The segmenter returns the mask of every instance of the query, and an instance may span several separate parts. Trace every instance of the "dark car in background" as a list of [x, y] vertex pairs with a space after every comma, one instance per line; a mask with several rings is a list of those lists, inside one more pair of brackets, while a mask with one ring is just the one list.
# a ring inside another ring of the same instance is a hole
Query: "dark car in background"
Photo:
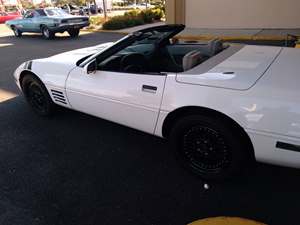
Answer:
[[61, 7], [66, 13], [74, 15], [79, 15], [80, 13], [80, 7], [79, 7], [75, 5], [69, 4], [67, 4]]

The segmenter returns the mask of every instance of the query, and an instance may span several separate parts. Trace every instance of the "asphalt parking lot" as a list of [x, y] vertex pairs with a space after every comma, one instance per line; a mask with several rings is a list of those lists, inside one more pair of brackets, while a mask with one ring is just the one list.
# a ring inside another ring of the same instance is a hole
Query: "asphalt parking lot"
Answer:
[[25, 35], [20, 39], [10, 36], [0, 37], [0, 93], [10, 93], [14, 97], [0, 101], [0, 225], [111, 225], [183, 225], [198, 219], [215, 216], [238, 216], [256, 220], [272, 225], [296, 225], [300, 223], [298, 214], [300, 198], [300, 171], [298, 170], [259, 164], [245, 177], [234, 182], [218, 183], [210, 183], [210, 190], [203, 189], [204, 182], [179, 167], [166, 141], [128, 128], [80, 113], [62, 109], [54, 118], [48, 119], [39, 118], [28, 107], [13, 82], [12, 74], [15, 68], [24, 61], [31, 59], [45, 57], [62, 52], [118, 39], [122, 35], [109, 33], [95, 33], [82, 35], [77, 39], [62, 37], [47, 41], [36, 35]]

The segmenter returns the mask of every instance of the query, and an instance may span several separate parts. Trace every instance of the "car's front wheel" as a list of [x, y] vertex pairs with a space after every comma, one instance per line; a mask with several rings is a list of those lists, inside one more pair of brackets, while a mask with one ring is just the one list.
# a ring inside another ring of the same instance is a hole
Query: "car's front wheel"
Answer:
[[248, 165], [248, 160], [252, 159], [249, 146], [245, 141], [244, 137], [240, 134], [238, 129], [235, 128], [225, 120], [213, 117], [198, 115], [190, 115], [181, 119], [174, 125], [170, 135], [170, 139], [172, 147], [176, 152], [178, 158], [186, 168], [190, 170], [205, 179], [214, 180], [222, 180], [231, 178], [241, 172]]
[[42, 26], [41, 30], [42, 34], [45, 39], [50, 39], [54, 38], [55, 34], [54, 32], [53, 34], [52, 30], [51, 32], [47, 26]]
[[16, 27], [12, 27], [12, 31], [13, 30], [15, 36], [17, 37], [21, 37], [22, 36], [22, 32], [17, 28]]
[[25, 75], [25, 76], [22, 80], [21, 84], [24, 95], [27, 101], [31, 107], [34, 111], [36, 113], [41, 116], [49, 116], [54, 112], [55, 106], [46, 88], [39, 79], [38, 79], [31, 75]]
[[68, 32], [71, 37], [74, 38], [79, 36], [80, 30], [78, 29], [71, 29], [73, 30], [69, 30]]

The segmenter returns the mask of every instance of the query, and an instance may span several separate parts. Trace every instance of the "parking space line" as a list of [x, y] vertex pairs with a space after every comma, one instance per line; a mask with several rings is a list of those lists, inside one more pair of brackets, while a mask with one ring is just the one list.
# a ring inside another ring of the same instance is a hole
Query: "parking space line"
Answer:
[[2, 89], [0, 87], [0, 103], [8, 100], [13, 98], [17, 96], [16, 94]]

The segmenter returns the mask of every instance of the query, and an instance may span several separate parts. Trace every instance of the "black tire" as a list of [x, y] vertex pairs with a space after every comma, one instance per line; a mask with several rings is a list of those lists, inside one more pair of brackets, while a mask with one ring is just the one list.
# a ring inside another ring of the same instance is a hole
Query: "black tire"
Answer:
[[46, 117], [52, 115], [56, 108], [47, 90], [40, 80], [39, 80], [32, 75], [26, 75], [23, 79], [21, 84], [24, 95], [27, 101], [36, 114]]
[[17, 28], [13, 26], [11, 29], [13, 30], [15, 36], [17, 37], [21, 37], [22, 36], [22, 32]]
[[78, 29], [71, 29], [73, 30], [68, 30], [69, 35], [73, 38], [75, 38], [79, 36], [80, 30]]
[[55, 33], [49, 30], [50, 29], [46, 26], [42, 26], [41, 29], [42, 34], [43, 38], [48, 39], [53, 39], [55, 35]]
[[244, 170], [251, 158], [252, 160], [250, 146], [245, 142], [245, 138], [241, 135], [241, 131], [236, 128], [225, 120], [206, 116], [196, 115], [191, 115], [179, 120], [173, 127], [170, 134], [170, 140], [172, 148], [176, 151], [176, 156], [182, 164], [185, 167], [202, 178], [208, 180], [223, 180], [235, 177], [237, 175]]

